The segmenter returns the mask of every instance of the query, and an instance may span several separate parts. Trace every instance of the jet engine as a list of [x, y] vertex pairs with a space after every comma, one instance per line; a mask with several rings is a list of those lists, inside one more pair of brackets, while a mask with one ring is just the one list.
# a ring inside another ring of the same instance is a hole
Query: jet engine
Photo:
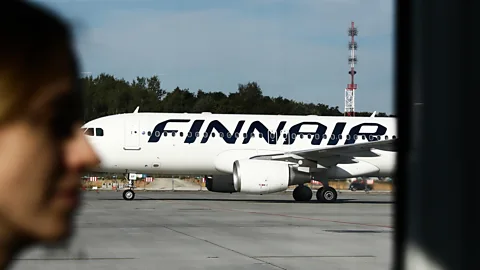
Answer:
[[232, 175], [215, 175], [213, 176], [205, 176], [205, 184], [208, 191], [222, 193], [235, 193], [236, 191], [234, 187]]
[[266, 160], [247, 160], [238, 160], [234, 162], [233, 171], [233, 184], [235, 191], [239, 192], [257, 194], [266, 194], [284, 191], [291, 185], [296, 185], [310, 182], [311, 178], [309, 173], [301, 172], [287, 162]]

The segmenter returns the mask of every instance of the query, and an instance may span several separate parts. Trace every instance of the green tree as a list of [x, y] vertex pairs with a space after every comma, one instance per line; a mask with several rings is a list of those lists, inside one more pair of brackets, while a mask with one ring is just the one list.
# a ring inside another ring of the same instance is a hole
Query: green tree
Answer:
[[[320, 103], [309, 103], [299, 102], [281, 97], [271, 97], [263, 95], [260, 85], [256, 82], [248, 82], [244, 84], [239, 84], [237, 90], [228, 94], [218, 91], [209, 92], [199, 89], [195, 94], [187, 89], [176, 88], [169, 92], [161, 88], [161, 82], [157, 76], [148, 77], [138, 77], [130, 82], [105, 73], [103, 73], [95, 77], [89, 76], [81, 79], [85, 92], [84, 98], [85, 102], [84, 121], [89, 121], [96, 118], [107, 115], [131, 112], [139, 105], [141, 111], [155, 112], [192, 113], [206, 112], [230, 114], [238, 113], [247, 114], [319, 115], [326, 116], [339, 116], [344, 115], [337, 106], [333, 107]], [[357, 112], [355, 116], [370, 116], [372, 112]], [[388, 116], [384, 113], [378, 113], [377, 116]]]

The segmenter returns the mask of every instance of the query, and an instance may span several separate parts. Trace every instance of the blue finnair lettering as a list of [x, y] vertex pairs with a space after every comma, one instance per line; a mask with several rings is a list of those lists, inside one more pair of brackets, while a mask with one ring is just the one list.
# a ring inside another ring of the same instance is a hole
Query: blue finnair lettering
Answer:
[[329, 139], [328, 145], [337, 145], [339, 140], [340, 140], [340, 136], [339, 135], [343, 134], [343, 131], [346, 125], [346, 123], [344, 122], [338, 122], [335, 126], [335, 127], [332, 133], [333, 136], [330, 136], [330, 141]]
[[279, 124], [275, 133], [270, 132], [266, 126], [262, 123], [259, 121], [254, 121], [250, 126], [247, 132], [242, 144], [247, 144], [249, 143], [253, 133], [255, 129], [256, 130], [262, 135], [261, 137], [269, 144], [276, 144], [281, 132], [283, 129], [286, 123], [286, 121], [281, 121]]
[[[290, 145], [294, 143], [297, 136], [300, 135], [313, 135], [313, 137], [311, 143], [313, 145], [320, 145], [327, 128], [326, 126], [320, 123], [316, 122], [301, 122], [291, 127], [289, 131], [288, 136], [285, 140], [283, 144], [286, 145]], [[299, 132], [300, 128], [304, 125], [317, 125], [317, 130], [314, 132]]]
[[167, 120], [157, 124], [154, 128], [152, 132], [152, 134], [149, 139], [148, 142], [158, 142], [160, 138], [165, 132], [168, 133], [175, 133], [179, 131], [177, 130], [169, 130], [165, 129], [165, 127], [167, 124], [168, 123], [176, 122], [177, 123], [185, 123], [191, 121], [188, 119], [170, 119], [168, 120]]
[[[238, 121], [234, 131], [230, 132], [220, 121], [214, 120], [209, 123], [204, 133], [199, 133], [205, 121], [206, 120], [195, 120], [190, 127], [189, 131], [184, 142], [190, 144], [196, 142], [197, 138], [202, 137], [200, 143], [204, 144], [208, 142], [209, 138], [216, 134], [212, 131], [215, 129], [221, 138], [228, 144], [235, 144], [240, 136], [245, 120]], [[283, 145], [293, 145], [298, 136], [302, 137], [306, 135], [311, 141], [311, 145], [320, 145], [323, 139], [327, 138], [326, 134], [327, 126], [317, 122], [302, 122], [291, 126], [287, 133], [283, 134]], [[367, 122], [351, 127], [344, 144], [346, 145], [355, 143], [357, 139], [362, 139], [362, 135], [369, 141], [377, 141], [379, 136], [385, 135], [387, 131], [386, 127], [380, 124]], [[274, 133], [270, 130], [260, 121], [255, 121], [250, 124], [246, 133], [242, 134], [244, 138], [241, 144], [249, 144], [256, 129], [264, 141], [269, 144], [277, 144], [286, 125], [287, 121], [280, 121]], [[191, 121], [190, 119], [169, 119], [157, 124], [154, 128], [148, 142], [155, 143], [159, 141], [162, 136], [168, 133], [178, 133], [177, 129], [166, 129], [167, 123], [187, 123]], [[328, 141], [328, 145], [337, 145], [340, 140], [346, 126], [347, 122], [337, 122]], [[313, 125], [317, 127], [315, 132], [300, 132], [301, 127], [306, 125]], [[361, 128], [368, 126], [378, 127], [375, 132], [360, 132]]]
[[200, 130], [205, 120], [195, 120], [190, 129], [184, 142], [185, 143], [190, 143], [188, 144], [194, 143], [197, 137], [196, 135]]
[[[346, 141], [345, 140], [345, 145], [349, 144], [353, 144], [360, 136], [365, 136], [368, 141], [376, 141], [378, 140], [377, 136], [381, 136], [386, 134], [387, 128], [384, 126], [380, 124], [376, 123], [362, 123], [351, 128], [349, 134]], [[375, 132], [371, 133], [360, 132], [361, 128], [365, 126], [376, 126], [377, 130]]]
[[210, 137], [213, 130], [215, 128], [219, 133], [224, 135], [223, 138], [224, 141], [229, 144], [234, 144], [239, 136], [241, 130], [245, 122], [244, 120], [239, 121], [233, 133], [233, 134], [228, 130], [226, 128], [220, 121], [216, 120], [213, 120], [208, 126], [204, 134], [203, 138], [201, 142], [202, 144], [207, 142], [209, 137]]

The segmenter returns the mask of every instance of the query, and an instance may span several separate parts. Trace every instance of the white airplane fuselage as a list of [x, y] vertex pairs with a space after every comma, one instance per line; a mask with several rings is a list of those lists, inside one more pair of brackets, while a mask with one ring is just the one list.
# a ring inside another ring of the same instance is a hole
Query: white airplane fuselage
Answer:
[[[247, 156], [266, 155], [315, 148], [327, 148], [346, 144], [368, 142], [369, 134], [380, 134], [381, 139], [388, 138], [396, 138], [396, 118], [364, 117], [331, 117], [309, 116], [265, 115], [174, 114], [170, 113], [134, 113], [107, 116], [93, 120], [84, 125], [84, 128], [103, 129], [103, 136], [88, 136], [89, 140], [99, 155], [102, 161], [98, 171], [116, 173], [124, 173], [128, 171], [150, 174], [198, 174], [203, 175], [232, 173], [233, 163], [226, 164], [217, 158], [230, 152], [235, 160]], [[374, 157], [360, 157], [356, 158], [372, 164], [380, 169], [380, 174], [375, 176], [392, 176], [395, 163], [396, 152], [376, 150], [382, 155]], [[275, 135], [269, 142], [252, 127], [252, 122], [255, 128], [262, 124]], [[299, 128], [295, 136], [287, 136], [293, 125], [308, 122]], [[341, 131], [333, 132], [337, 123], [346, 123]], [[231, 133], [231, 137], [215, 128], [223, 126]], [[274, 134], [281, 122], [286, 122], [283, 128], [278, 135]], [[356, 132], [351, 129], [360, 124], [365, 125]], [[377, 125], [385, 126], [385, 132], [379, 129]], [[357, 141], [351, 138], [357, 133]], [[325, 126], [325, 132], [319, 125]], [[350, 133], [350, 142], [347, 141]], [[335, 139], [331, 139], [333, 133]]]
[[[388, 117], [337, 117], [274, 115], [261, 115], [192, 113], [130, 113], [102, 117], [91, 121], [83, 126], [88, 138], [101, 160], [101, 165], [94, 171], [114, 173], [126, 173], [130, 172], [150, 174], [201, 175], [234, 175], [234, 163], [239, 160], [243, 162], [248, 160], [259, 159], [257, 165], [248, 167], [260, 171], [271, 171], [275, 174], [280, 171], [269, 165], [281, 161], [265, 160], [273, 156], [280, 160], [282, 156], [291, 153], [288, 164], [297, 166], [290, 158], [298, 158], [302, 164], [310, 163], [308, 173], [321, 171], [326, 178], [344, 178], [362, 176], [391, 176], [395, 172], [396, 152], [387, 150], [371, 149], [371, 155], [339, 154], [328, 158], [324, 164], [314, 161], [315, 157], [308, 158], [313, 154], [342, 146], [349, 146], [376, 141], [395, 139], [397, 135], [396, 119]], [[344, 155], [351, 155], [355, 158], [350, 162], [328, 163]], [[305, 155], [294, 153], [303, 151], [309, 152]], [[313, 168], [311, 162], [317, 163]]]

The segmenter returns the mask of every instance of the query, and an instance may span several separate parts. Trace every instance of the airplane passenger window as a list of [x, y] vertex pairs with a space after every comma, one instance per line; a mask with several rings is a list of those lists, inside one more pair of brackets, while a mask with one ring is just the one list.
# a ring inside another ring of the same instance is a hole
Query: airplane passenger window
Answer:
[[160, 137], [161, 134], [160, 131], [155, 131], [155, 137]]
[[331, 136], [331, 140], [334, 140], [335, 139], [335, 135], [333, 133]]
[[327, 139], [327, 135], [325, 134], [323, 134], [323, 139]]
[[243, 137], [246, 138], [247, 137], [247, 133], [243, 133]]
[[311, 139], [312, 135], [310, 134], [308, 134], [307, 138], [308, 136], [308, 139]]
[[273, 140], [275, 138], [276, 134], [274, 133], [270, 133], [270, 136]]
[[239, 133], [237, 132], [235, 132], [235, 137], [238, 138], [239, 137]]
[[197, 137], [199, 137], [199, 132], [196, 132], [195, 135]]
[[173, 133], [172, 131], [172, 135], [174, 138], [176, 133], [174, 131]]
[[392, 139], [396, 139], [396, 138], [395, 134], [393, 137], [392, 135]]
[[255, 133], [252, 132], [251, 135], [252, 139], [253, 138], [255, 137]]
[[259, 138], [263, 138], [263, 133], [259, 133]]
[[364, 135], [362, 135], [362, 139], [365, 140], [366, 138], [366, 136]]
[[188, 136], [186, 137], [192, 137], [193, 133], [192, 135], [192, 132], [188, 132]]
[[232, 136], [230, 132], [228, 132], [227, 135], [228, 138], [231, 138]]
[[95, 131], [96, 136], [104, 136], [104, 132], [102, 128], [96, 128]]
[[388, 139], [388, 135], [385, 135], [385, 139], [387, 140]]
[[214, 137], [215, 137], [215, 133], [212, 133], [211, 136]]
[[369, 140], [373, 140], [373, 136], [371, 135], [369, 135]]
[[284, 133], [283, 136], [285, 139], [287, 136], [287, 134]]
[[147, 134], [149, 136], [151, 136], [151, 131], [148, 131]]
[[183, 137], [183, 132], [180, 132], [179, 136], [180, 134], [180, 137]]
[[168, 133], [165, 131], [163, 135], [166, 136], [167, 136]]
[[222, 139], [224, 137], [224, 133], [222, 132], [219, 133], [219, 134]]
[[320, 137], [320, 135], [318, 134], [316, 134], [314, 135], [315, 139], [319, 139]]
[[207, 138], [208, 134], [207, 132], [204, 132], [204, 138]]
[[358, 136], [356, 135], [354, 135], [354, 139], [357, 140], [358, 138]]
[[338, 139], [342, 139], [342, 134], [339, 134], [338, 137]]
[[300, 138], [303, 139], [304, 135], [302, 134], [300, 134]]

